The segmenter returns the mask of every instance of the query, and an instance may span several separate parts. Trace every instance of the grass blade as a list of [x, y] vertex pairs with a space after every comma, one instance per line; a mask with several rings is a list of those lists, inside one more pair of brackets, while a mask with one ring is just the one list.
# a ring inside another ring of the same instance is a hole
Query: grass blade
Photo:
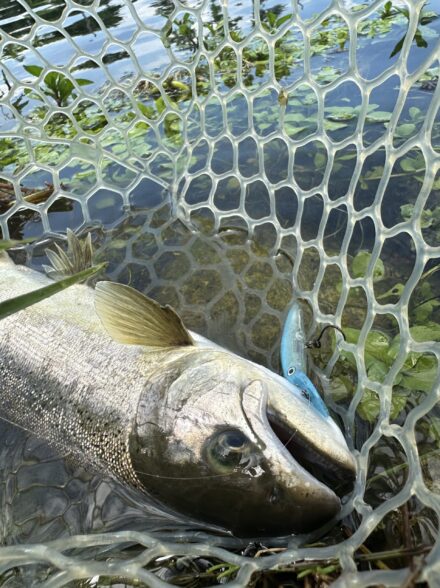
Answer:
[[0, 302], [0, 320], [51, 296], [73, 285], [86, 280], [101, 271], [107, 264], [103, 263], [82, 271], [46, 286], [25, 294], [20, 295], [11, 299]]

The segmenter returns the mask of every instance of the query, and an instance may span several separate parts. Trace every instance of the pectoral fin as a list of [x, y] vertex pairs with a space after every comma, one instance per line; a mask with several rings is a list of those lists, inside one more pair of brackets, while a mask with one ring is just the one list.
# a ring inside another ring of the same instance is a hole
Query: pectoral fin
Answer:
[[102, 281], [97, 283], [95, 291], [95, 307], [98, 315], [107, 331], [114, 340], [120, 343], [142, 345], [152, 347], [173, 347], [193, 344], [193, 340], [175, 311], [169, 306], [164, 307], [138, 291], [128, 286], [107, 281]]

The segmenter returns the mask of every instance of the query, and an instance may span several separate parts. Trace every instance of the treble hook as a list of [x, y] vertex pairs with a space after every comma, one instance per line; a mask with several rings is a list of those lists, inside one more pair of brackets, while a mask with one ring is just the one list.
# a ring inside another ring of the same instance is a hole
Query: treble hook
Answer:
[[309, 349], [317, 349], [321, 348], [321, 339], [324, 333], [327, 329], [332, 328], [338, 331], [343, 335], [344, 341], [346, 341], [346, 337], [342, 329], [335, 325], [326, 325], [322, 330], [320, 334], [317, 339], [313, 339], [306, 343], [305, 347]]

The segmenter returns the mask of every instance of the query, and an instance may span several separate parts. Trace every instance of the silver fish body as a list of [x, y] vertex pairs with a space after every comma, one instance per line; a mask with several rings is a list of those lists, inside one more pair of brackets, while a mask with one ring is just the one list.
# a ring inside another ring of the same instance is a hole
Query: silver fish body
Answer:
[[[317, 527], [338, 514], [340, 499], [327, 483], [335, 488], [355, 477], [355, 465], [341, 432], [331, 419], [323, 419], [285, 380], [266, 369], [231, 353], [194, 334], [190, 345], [160, 347], [120, 343], [110, 337], [96, 313], [94, 289], [79, 284], [0, 322], [0, 373], [2, 389], [0, 416], [32, 432], [92, 469], [112, 476], [154, 497], [170, 508], [198, 519], [223, 526], [238, 535], [271, 535], [303, 532]], [[51, 279], [30, 269], [3, 260], [0, 265], [0, 301], [51, 283]]]

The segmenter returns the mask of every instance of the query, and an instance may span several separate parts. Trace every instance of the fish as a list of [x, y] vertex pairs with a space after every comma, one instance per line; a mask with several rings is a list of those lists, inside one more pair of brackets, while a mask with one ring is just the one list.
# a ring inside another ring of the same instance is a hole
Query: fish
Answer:
[[[353, 488], [357, 465], [337, 424], [331, 419], [324, 418], [293, 384], [266, 368], [235, 354], [185, 327], [179, 315], [169, 306], [164, 306], [127, 285], [100, 280], [94, 288], [80, 283], [0, 321], [0, 364], [1, 394], [0, 417], [39, 436], [57, 450], [68, 452], [71, 460], [138, 490], [141, 495], [169, 510], [224, 529], [239, 537], [278, 536], [308, 532], [339, 516], [342, 496]], [[71, 231], [67, 232], [68, 250], [47, 251], [51, 266], [43, 273], [13, 263], [5, 252], [0, 256], [0, 301], [31, 291], [91, 265], [91, 239], [81, 242]]]

